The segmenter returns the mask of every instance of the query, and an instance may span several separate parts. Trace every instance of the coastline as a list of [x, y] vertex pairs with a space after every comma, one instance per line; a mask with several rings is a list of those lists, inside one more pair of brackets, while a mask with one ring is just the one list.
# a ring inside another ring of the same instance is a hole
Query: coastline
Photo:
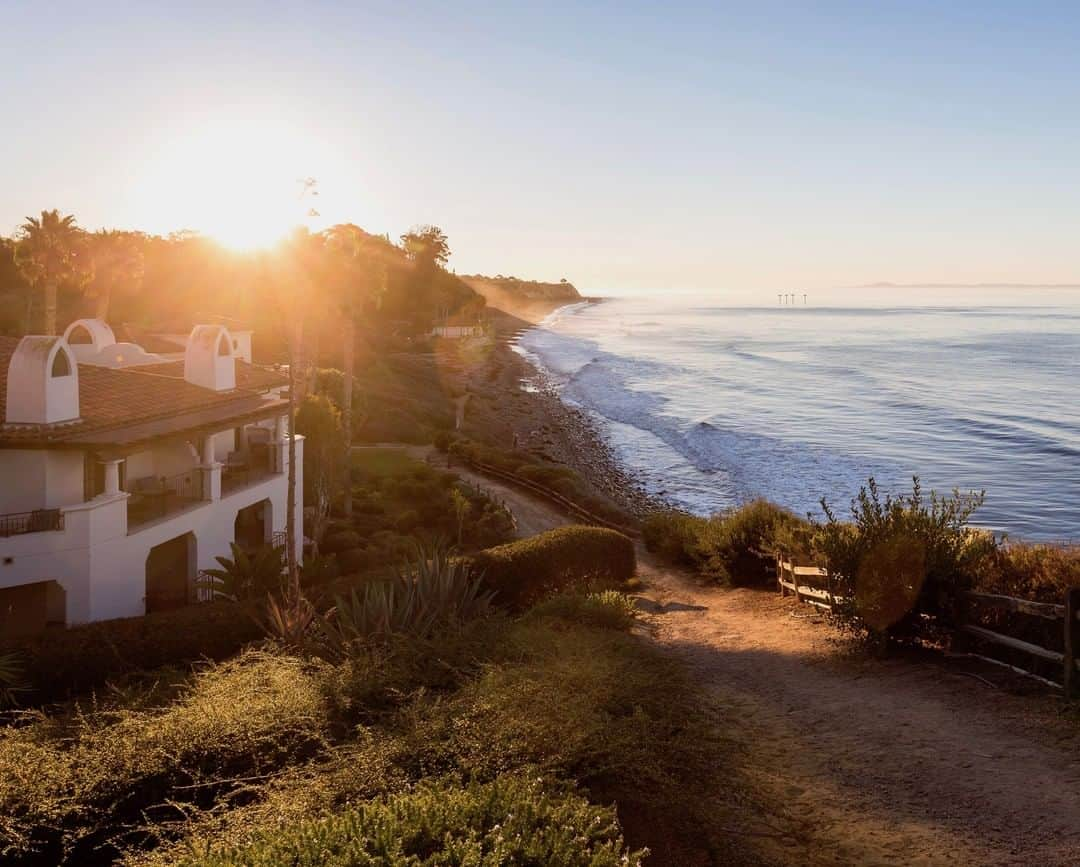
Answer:
[[467, 388], [472, 395], [462, 431], [479, 433], [501, 448], [523, 451], [548, 462], [565, 465], [579, 473], [595, 491], [631, 515], [639, 518], [663, 504], [645, 491], [640, 481], [617, 460], [610, 445], [594, 421], [583, 411], [563, 402], [557, 389], [544, 372], [514, 349], [514, 345], [519, 336], [556, 311], [582, 302], [603, 303], [603, 299], [583, 298], [579, 301], [554, 304], [535, 322], [520, 319], [500, 311], [494, 320], [496, 340], [487, 364], [471, 378]]

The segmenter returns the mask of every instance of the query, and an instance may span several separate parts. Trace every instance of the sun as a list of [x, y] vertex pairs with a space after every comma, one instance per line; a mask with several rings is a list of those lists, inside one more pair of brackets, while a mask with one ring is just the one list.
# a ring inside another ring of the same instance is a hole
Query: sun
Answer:
[[311, 164], [303, 138], [282, 125], [249, 120], [212, 121], [174, 137], [149, 161], [141, 175], [138, 192], [144, 208], [155, 216], [147, 224], [175, 229], [195, 229], [228, 247], [240, 251], [269, 247], [287, 235], [296, 226], [307, 223], [313, 204], [300, 179], [313, 175], [317, 168]]

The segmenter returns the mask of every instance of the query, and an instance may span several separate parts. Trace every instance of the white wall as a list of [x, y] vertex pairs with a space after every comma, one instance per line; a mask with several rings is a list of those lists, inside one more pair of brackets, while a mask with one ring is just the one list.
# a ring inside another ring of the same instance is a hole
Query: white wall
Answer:
[[54, 450], [44, 451], [46, 471], [46, 488], [45, 507], [56, 508], [73, 505], [82, 502], [84, 497], [84, 453], [80, 451]]
[[[238, 510], [268, 498], [271, 503], [271, 532], [284, 531], [286, 524], [287, 475], [284, 471], [216, 501], [202, 502], [188, 510], [142, 526], [129, 536], [127, 530], [127, 495], [98, 499], [64, 508], [65, 529], [0, 538], [0, 588], [55, 578], [67, 592], [67, 618], [69, 624], [145, 614], [145, 571], [147, 555], [154, 546], [192, 531], [196, 538], [196, 569], [215, 567], [215, 556], [228, 555]], [[302, 553], [303, 437], [297, 437], [297, 493], [296, 516], [298, 558]]]
[[22, 512], [45, 507], [47, 479], [47, 459], [45, 450], [0, 450], [0, 513], [9, 513]]

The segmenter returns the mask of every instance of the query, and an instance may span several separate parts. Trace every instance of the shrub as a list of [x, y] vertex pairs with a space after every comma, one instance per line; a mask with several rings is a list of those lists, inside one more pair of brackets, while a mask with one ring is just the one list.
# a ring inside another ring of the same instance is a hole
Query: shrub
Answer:
[[1007, 545], [993, 547], [982, 556], [975, 558], [971, 568], [972, 585], [975, 589], [1052, 603], [1061, 604], [1066, 590], [1080, 585], [1080, 546], [1068, 545], [1012, 543]]
[[786, 510], [765, 500], [756, 500], [737, 508], [706, 519], [675, 510], [656, 512], [644, 519], [643, 536], [647, 547], [674, 562], [691, 567], [712, 578], [733, 585], [768, 585], [775, 581], [775, 557], [778, 552], [797, 553], [807, 550], [811, 526]]
[[343, 551], [336, 555], [337, 562], [340, 573], [346, 575], [354, 574], [362, 571], [372, 565], [372, 559], [368, 554], [367, 550], [361, 547], [356, 547]]
[[637, 619], [637, 610], [634, 600], [624, 593], [611, 589], [589, 594], [571, 593], [557, 594], [542, 601], [528, 611], [529, 618], [554, 617], [601, 629], [629, 629]]
[[220, 556], [215, 557], [221, 568], [205, 570], [206, 578], [199, 582], [200, 586], [211, 591], [215, 599], [224, 599], [232, 601], [261, 598], [279, 589], [283, 570], [284, 547], [264, 545], [251, 554], [233, 541], [230, 545], [232, 559]]
[[845, 600], [833, 610], [844, 624], [873, 636], [899, 639], [919, 636], [930, 627], [925, 618], [948, 613], [957, 589], [969, 586], [972, 567], [997, 545], [993, 536], [969, 529], [968, 520], [985, 499], [982, 493], [939, 495], [932, 491], [928, 500], [924, 499], [918, 478], [914, 478], [911, 495], [882, 495], [872, 477], [851, 504], [852, 523], [840, 522], [824, 499], [821, 503], [828, 522], [818, 528], [817, 544], [829, 570], [839, 582], [838, 592]]
[[504, 775], [489, 783], [472, 783], [464, 788], [451, 782], [422, 783], [413, 791], [366, 803], [335, 815], [262, 834], [246, 846], [189, 858], [179, 863], [188, 867], [238, 867], [289, 863], [295, 867], [343, 867], [360, 864], [448, 865], [455, 864], [557, 864], [566, 867], [619, 867], [642, 863], [647, 851], [628, 852], [625, 848], [613, 810], [594, 806], [564, 784], [545, 783], [531, 775]]
[[24, 662], [23, 678], [31, 690], [27, 697], [36, 704], [52, 702], [99, 687], [126, 674], [164, 666], [183, 665], [202, 659], [221, 660], [233, 655], [244, 645], [262, 637], [252, 604], [218, 601], [143, 616], [95, 622], [6, 642], [3, 649], [20, 651]]
[[250, 652], [233, 661], [201, 671], [176, 699], [161, 707], [116, 709], [108, 712], [75, 712], [68, 718], [44, 721], [0, 731], [0, 854], [37, 849], [41, 863], [106, 863], [126, 836], [131, 843], [142, 837], [135, 829], [176, 810], [162, 803], [166, 796], [174, 803], [227, 794], [242, 785], [238, 779], [259, 773], [285, 759], [300, 760], [322, 746], [327, 722], [324, 696], [310, 666], [292, 658]]
[[19, 654], [13, 651], [0, 653], [0, 710], [16, 705], [19, 694], [28, 691], [27, 683], [24, 679], [24, 665]]
[[516, 608], [523, 608], [554, 591], [591, 581], [621, 584], [629, 580], [637, 569], [633, 542], [621, 533], [608, 529], [583, 526], [561, 527], [527, 539], [478, 552], [467, 558], [488, 588], [495, 592], [497, 602]]
[[320, 547], [321, 552], [328, 554], [334, 554], [355, 548], [360, 544], [360, 537], [358, 533], [352, 530], [346, 530], [327, 535]]
[[677, 564], [694, 567], [699, 565], [694, 553], [694, 546], [703, 533], [708, 520], [679, 510], [663, 510], [648, 514], [642, 523], [642, 538], [647, 549]]
[[437, 547], [429, 551], [418, 548], [393, 579], [386, 581], [373, 581], [353, 590], [348, 597], [336, 597], [334, 606], [321, 623], [324, 649], [334, 658], [347, 657], [355, 650], [371, 643], [385, 643], [392, 635], [404, 634], [423, 639], [444, 626], [474, 618], [489, 611], [491, 595], [482, 591], [480, 580], [474, 576], [468, 564], [458, 559], [451, 559], [445, 551]]

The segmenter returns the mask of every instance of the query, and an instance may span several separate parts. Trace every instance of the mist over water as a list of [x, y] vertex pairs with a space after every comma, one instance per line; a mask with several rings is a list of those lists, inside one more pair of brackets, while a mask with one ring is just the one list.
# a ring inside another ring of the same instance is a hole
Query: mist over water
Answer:
[[563, 398], [592, 412], [620, 459], [642, 479], [648, 490], [702, 515], [763, 495], [800, 513], [817, 512], [822, 495], [843, 515], [860, 485], [872, 474], [885, 490], [910, 490], [910, 476], [920, 475], [925, 489], [988, 491], [976, 523], [1026, 539], [1076, 539], [1080, 528], [1080, 290], [889, 290], [811, 292], [782, 307], [774, 293], [747, 293], [722, 299], [629, 298], [564, 308], [521, 338], [518, 346], [559, 384]]

